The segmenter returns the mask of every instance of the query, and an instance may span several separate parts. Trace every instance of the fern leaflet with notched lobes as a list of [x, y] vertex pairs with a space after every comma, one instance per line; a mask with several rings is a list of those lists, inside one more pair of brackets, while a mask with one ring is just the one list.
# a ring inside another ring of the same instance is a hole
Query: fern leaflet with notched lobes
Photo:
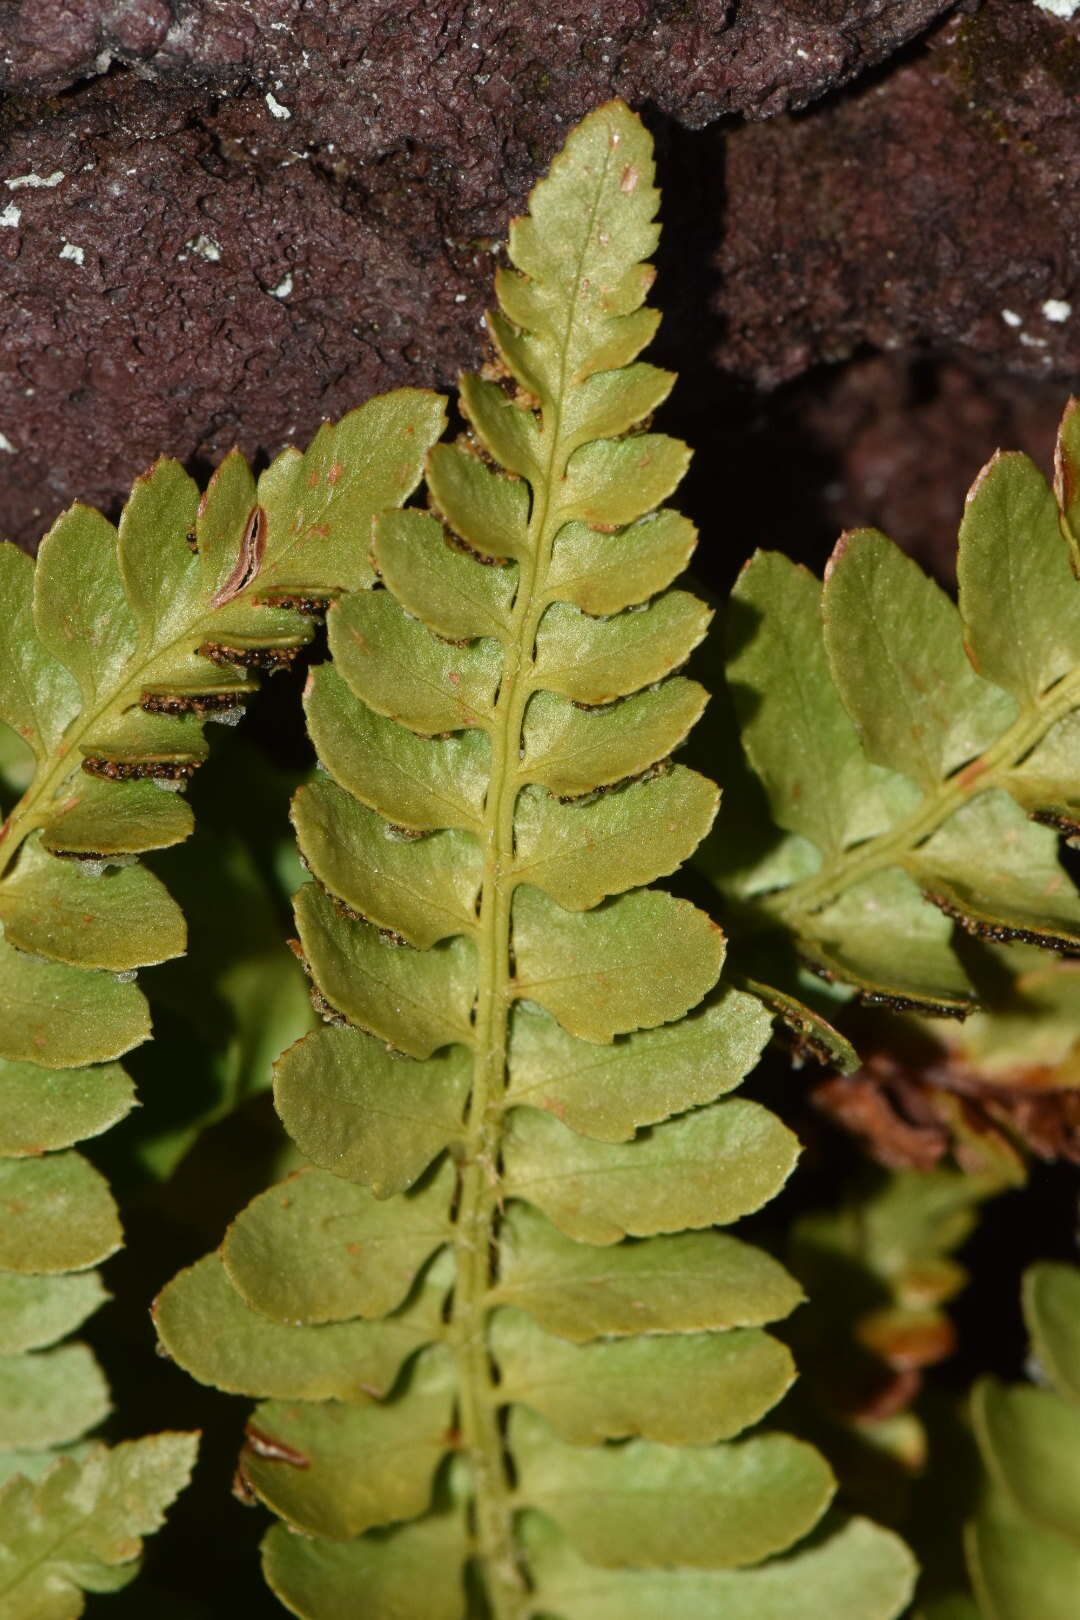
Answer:
[[[161, 461], [137, 483], [116, 529], [98, 512], [77, 505], [57, 519], [35, 562], [9, 544], [0, 545], [0, 728], [23, 791], [0, 830], [0, 1445], [5, 1474], [41, 1471], [51, 1450], [77, 1441], [109, 1411], [109, 1389], [88, 1347], [60, 1343], [106, 1298], [95, 1268], [121, 1245], [121, 1225], [105, 1180], [73, 1144], [107, 1130], [132, 1108], [135, 1092], [118, 1059], [149, 1036], [151, 1019], [135, 970], [182, 954], [187, 939], [182, 913], [163, 885], [136, 857], [187, 838], [193, 817], [179, 789], [207, 754], [202, 722], [236, 715], [253, 684], [250, 672], [287, 663], [311, 634], [305, 617], [269, 598], [319, 602], [356, 584], [354, 535], [366, 533], [376, 510], [405, 498], [420, 478], [425, 451], [442, 430], [443, 402], [431, 393], [408, 391], [374, 401], [319, 435], [305, 456], [289, 450], [256, 482], [237, 452], [218, 468], [204, 496], [176, 462]], [[47, 1477], [39, 1496], [15, 1494], [11, 1523], [56, 1510], [59, 1546], [66, 1501], [110, 1491], [110, 1461]], [[45, 1614], [20, 1576], [5, 1615]], [[70, 1594], [51, 1613], [81, 1613], [75, 1574]], [[0, 1522], [0, 1562], [21, 1556]], [[137, 1550], [133, 1517], [127, 1559]]]
[[1023, 1305], [1040, 1386], [1005, 1387], [993, 1378], [976, 1385], [972, 1405], [975, 1432], [987, 1477], [983, 1496], [967, 1537], [968, 1564], [981, 1613], [989, 1620], [1074, 1620], [1080, 1585], [1080, 1270], [1057, 1262], [1039, 1262], [1024, 1276]]
[[833, 1492], [831, 1473], [814, 1449], [775, 1432], [732, 1441], [774, 1405], [793, 1377], [789, 1355], [764, 1329], [796, 1303], [798, 1291], [776, 1262], [715, 1228], [759, 1207], [781, 1188], [796, 1158], [795, 1138], [760, 1105], [729, 1095], [755, 1061], [770, 1025], [754, 998], [718, 985], [725, 940], [701, 911], [648, 884], [675, 870], [709, 829], [718, 793], [672, 757], [706, 702], [703, 689], [677, 672], [705, 631], [707, 610], [673, 584], [693, 546], [691, 525], [662, 506], [687, 464], [683, 446], [637, 426], [668, 394], [671, 375], [635, 360], [657, 323], [644, 304], [656, 234], [650, 141], [638, 121], [616, 101], [582, 123], [512, 229], [491, 327], [506, 373], [501, 381], [466, 376], [460, 393], [472, 435], [430, 453], [430, 512], [389, 513], [377, 521], [372, 556], [382, 587], [342, 598], [327, 615], [332, 662], [314, 672], [305, 701], [325, 775], [296, 796], [293, 820], [314, 880], [295, 899], [299, 943], [329, 1025], [294, 1045], [276, 1065], [276, 1106], [311, 1167], [259, 1197], [234, 1223], [221, 1250], [173, 1280], [155, 1306], [166, 1349], [203, 1381], [265, 1398], [249, 1428], [239, 1479], [282, 1518], [264, 1546], [268, 1581], [290, 1609], [313, 1620], [376, 1612], [426, 1620], [669, 1615], [887, 1620], [910, 1593], [910, 1559], [886, 1533], [854, 1523], [808, 1551], [771, 1563], [816, 1525]]
[[142, 1538], [159, 1528], [171, 1503], [187, 1484], [195, 1458], [197, 1435], [164, 1433], [112, 1446], [88, 1445], [56, 1461], [40, 1478], [21, 1473], [0, 1486], [0, 1612], [17, 1620], [74, 1620], [83, 1613], [83, 1592], [106, 1593], [126, 1587], [139, 1573]]
[[[962, 1016], [977, 1004], [976, 992], [953, 945], [953, 924], [992, 940], [1019, 940], [1066, 952], [1080, 948], [1080, 899], [1057, 859], [1056, 830], [1080, 831], [1080, 588], [1071, 566], [1069, 517], [1028, 457], [1007, 453], [991, 460], [970, 492], [958, 542], [959, 606], [890, 541], [873, 530], [844, 535], [830, 560], [823, 585], [783, 555], [761, 552], [746, 566], [734, 592], [729, 630], [729, 674], [746, 753], [784, 835], [757, 867], [718, 878], [735, 895], [749, 935], [793, 938], [802, 961], [827, 978], [894, 1005]], [[1059, 498], [1075, 505], [1076, 408], [1067, 412], [1059, 446]], [[856, 1061], [821, 1024], [803, 1031], [823, 1039], [843, 1068]], [[717, 872], [728, 863], [720, 843], [703, 861]], [[799, 1007], [777, 1007], [798, 1027]]]

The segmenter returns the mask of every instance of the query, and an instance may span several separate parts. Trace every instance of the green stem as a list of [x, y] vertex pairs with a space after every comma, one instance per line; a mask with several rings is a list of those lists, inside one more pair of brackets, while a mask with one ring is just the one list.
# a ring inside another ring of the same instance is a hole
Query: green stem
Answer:
[[538, 497], [530, 530], [529, 562], [523, 564], [506, 646], [505, 664], [492, 726], [492, 760], [483, 834], [485, 864], [478, 927], [478, 967], [474, 1078], [467, 1119], [456, 1228], [456, 1275], [451, 1337], [458, 1354], [460, 1389], [459, 1423], [464, 1453], [471, 1461], [475, 1499], [475, 1543], [486, 1575], [493, 1620], [521, 1620], [526, 1611], [527, 1593], [514, 1538], [512, 1493], [501, 1429], [500, 1398], [487, 1345], [487, 1314], [501, 1204], [499, 1181], [511, 988], [512, 904], [514, 885], [514, 816], [519, 783], [518, 767], [525, 709], [534, 687], [532, 653], [539, 618], [546, 604], [543, 591], [551, 545], [546, 503]]
[[456, 1276], [451, 1338], [457, 1349], [461, 1392], [459, 1418], [464, 1453], [471, 1460], [475, 1498], [475, 1539], [486, 1576], [493, 1620], [524, 1620], [528, 1598], [513, 1530], [513, 1495], [501, 1429], [500, 1397], [487, 1344], [488, 1295], [493, 1279], [501, 1199], [499, 1184], [510, 1006], [512, 1001], [511, 968], [515, 806], [520, 785], [519, 758], [526, 706], [535, 687], [533, 650], [539, 621], [547, 605], [545, 584], [558, 517], [550, 495], [562, 457], [559, 415], [552, 411], [551, 451], [545, 479], [538, 479], [530, 528], [528, 561], [523, 564], [506, 646], [506, 659], [492, 726], [492, 762], [483, 833], [485, 864], [478, 930], [478, 977], [474, 1081], [467, 1118], [456, 1231]]
[[[563, 426], [563, 402], [570, 383], [570, 356], [577, 319], [576, 298], [571, 298], [554, 381], [542, 413], [547, 459], [532, 483], [527, 559], [523, 563], [507, 638], [505, 662], [491, 731], [492, 761], [483, 832], [485, 863], [478, 924], [478, 983], [476, 1008], [474, 1081], [467, 1115], [455, 1240], [456, 1275], [450, 1339], [457, 1352], [460, 1384], [459, 1415], [463, 1454], [470, 1459], [475, 1500], [475, 1547], [484, 1572], [492, 1620], [525, 1620], [529, 1598], [513, 1526], [514, 1499], [501, 1423], [501, 1398], [487, 1341], [488, 1295], [497, 1273], [497, 1244], [501, 1207], [501, 1153], [510, 1008], [513, 998], [511, 971], [515, 807], [521, 780], [519, 765], [525, 711], [535, 686], [533, 651], [540, 620], [548, 604], [546, 585], [554, 539], [561, 522], [558, 493], [568, 459]], [[572, 280], [579, 290], [592, 222], [590, 218]], [[595, 216], [605, 177], [600, 176], [592, 209]]]
[[763, 900], [766, 909], [792, 927], [799, 916], [814, 912], [834, 901], [840, 894], [884, 867], [903, 864], [904, 858], [970, 799], [998, 784], [999, 775], [1016, 767], [1044, 737], [1050, 727], [1080, 704], [1080, 668], [1062, 679], [1035, 703], [1025, 709], [993, 746], [945, 781], [940, 790], [921, 803], [913, 812], [887, 831], [835, 857], [814, 874]]
[[504, 1453], [498, 1395], [487, 1345], [487, 1304], [499, 1210], [499, 1159], [508, 1034], [515, 770], [525, 696], [520, 678], [523, 621], [532, 593], [522, 581], [507, 645], [507, 660], [492, 728], [492, 763], [483, 834], [485, 863], [478, 929], [478, 968], [474, 1073], [459, 1180], [459, 1204], [455, 1232], [456, 1275], [450, 1337], [458, 1358], [459, 1420], [463, 1452], [471, 1464], [475, 1510], [475, 1544], [486, 1578], [493, 1620], [520, 1620], [525, 1611], [526, 1591], [514, 1541], [512, 1491]]

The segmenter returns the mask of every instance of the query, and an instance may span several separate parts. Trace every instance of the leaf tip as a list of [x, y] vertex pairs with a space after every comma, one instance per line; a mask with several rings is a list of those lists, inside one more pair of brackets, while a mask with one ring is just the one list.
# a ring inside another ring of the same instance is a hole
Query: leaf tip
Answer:
[[984, 485], [994, 472], [999, 463], [1005, 458], [1005, 454], [1000, 448], [995, 450], [989, 461], [980, 469], [965, 495], [965, 508], [970, 507], [979, 495]]
[[848, 550], [855, 531], [844, 531], [839, 537], [825, 565], [823, 577], [826, 584], [828, 583], [836, 566], [840, 563]]

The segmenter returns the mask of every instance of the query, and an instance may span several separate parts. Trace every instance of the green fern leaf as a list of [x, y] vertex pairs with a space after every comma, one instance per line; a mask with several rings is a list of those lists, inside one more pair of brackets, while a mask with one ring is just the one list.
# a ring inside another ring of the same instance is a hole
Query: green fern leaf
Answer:
[[[881, 533], [860, 530], [842, 539], [832, 556], [821, 605], [831, 673], [869, 759], [884, 768], [900, 772], [924, 790], [934, 791], [945, 776], [982, 753], [1015, 718], [1016, 706], [1001, 690], [978, 675], [966, 653], [959, 614], [941, 589]], [[984, 538], [986, 528], [975, 519], [967, 536]], [[1006, 546], [1013, 530], [1003, 534]]]
[[[978, 673], [1012, 695], [1019, 706], [1035, 703], [1046, 690], [1080, 662], [1080, 635], [1071, 614], [1062, 611], [1062, 600], [1068, 601], [1075, 583], [1061, 531], [1062, 514], [1053, 493], [1029, 458], [1015, 453], [996, 456], [972, 487], [960, 531], [959, 580], [971, 660]], [[1006, 582], [997, 571], [1005, 561], [1011, 570]], [[1009, 543], [1017, 533], [1026, 537], [1022, 547]]]
[[[285, 1522], [265, 1542], [267, 1578], [289, 1608], [318, 1620], [366, 1611], [522, 1620], [581, 1612], [565, 1568], [619, 1593], [620, 1615], [643, 1613], [659, 1591], [682, 1613], [679, 1580], [744, 1605], [766, 1573], [720, 1575], [782, 1553], [815, 1526], [834, 1491], [828, 1466], [812, 1448], [780, 1434], [734, 1439], [771, 1409], [793, 1376], [788, 1353], [762, 1330], [796, 1303], [797, 1288], [776, 1262], [712, 1228], [754, 1211], [781, 1188], [798, 1155], [794, 1136], [760, 1105], [729, 1095], [756, 1060], [771, 1022], [753, 996], [718, 985], [726, 942], [716, 924], [686, 901], [645, 886], [672, 872], [708, 832], [718, 792], [671, 756], [704, 708], [705, 692], [678, 672], [706, 630], [708, 610], [672, 583], [693, 545], [689, 524], [660, 507], [687, 466], [684, 446], [637, 427], [670, 390], [671, 376], [635, 360], [657, 320], [643, 305], [656, 235], [650, 142], [638, 121], [617, 101], [583, 122], [513, 228], [491, 329], [509, 377], [462, 380], [470, 436], [432, 450], [427, 469], [431, 513], [390, 513], [376, 522], [372, 557], [382, 588], [340, 597], [327, 613], [331, 663], [315, 672], [305, 698], [309, 728], [328, 776], [297, 796], [293, 821], [314, 879], [295, 898], [299, 947], [330, 1025], [294, 1045], [275, 1066], [276, 1106], [313, 1170], [263, 1195], [234, 1224], [221, 1251], [172, 1281], [156, 1304], [158, 1330], [169, 1353], [205, 1382], [275, 1397], [255, 1410], [241, 1460], [241, 1480]], [[850, 1556], [869, 1594], [838, 1612], [884, 1620], [904, 1604], [910, 1565], [893, 1540], [870, 1529], [829, 1539], [823, 1592]], [[576, 1551], [548, 1552], [558, 1526]]]
[[545, 1111], [515, 1110], [505, 1132], [505, 1175], [507, 1190], [541, 1209], [559, 1230], [580, 1241], [602, 1244], [614, 1242], [627, 1235], [639, 1236], [726, 1224], [757, 1208], [777, 1193], [794, 1167], [798, 1147], [791, 1133], [769, 1111], [742, 1099], [733, 1099], [643, 1131], [628, 1143], [603, 1144], [578, 1135]]
[[455, 1180], [450, 1163], [446, 1162], [406, 1199], [391, 1203], [375, 1198], [367, 1187], [315, 1169], [300, 1173], [255, 1199], [230, 1227], [222, 1247], [223, 1264], [234, 1287], [255, 1310], [283, 1324], [293, 1321], [298, 1311], [306, 1322], [342, 1321], [354, 1317], [383, 1317], [401, 1305], [419, 1268], [452, 1236], [451, 1206]]
[[464, 1564], [467, 1529], [461, 1509], [432, 1514], [408, 1524], [346, 1542], [297, 1535], [282, 1525], [274, 1526], [263, 1544], [263, 1566], [268, 1584], [289, 1610], [298, 1615], [318, 1615], [326, 1620], [352, 1620], [356, 1613], [356, 1594], [361, 1591], [374, 1613], [426, 1616], [424, 1620], [465, 1620]]
[[1035, 1613], [1047, 1620], [1066, 1620], [1075, 1610], [1080, 1583], [1080, 1305], [1080, 1276], [1075, 1269], [1058, 1263], [1042, 1263], [1030, 1269], [1024, 1280], [1024, 1311], [1040, 1369], [1049, 1387], [1007, 1387], [990, 1378], [977, 1385], [971, 1404], [976, 1435], [988, 1478], [983, 1504], [968, 1530], [968, 1562], [981, 1612], [990, 1620], [1023, 1620]]
[[[260, 478], [258, 500], [266, 515], [265, 551], [256, 581], [255, 599], [281, 600], [298, 593], [302, 612], [305, 601], [325, 599], [370, 585], [374, 578], [368, 557], [367, 538], [372, 515], [400, 504], [417, 483], [418, 469], [444, 421], [443, 400], [423, 390], [401, 389], [371, 400], [336, 423], [324, 423], [305, 453], [287, 449]], [[235, 564], [227, 543], [208, 556], [208, 572], [216, 560], [218, 574], [215, 595], [223, 595]]]
[[0, 1273], [0, 1355], [8, 1356], [50, 1345], [78, 1328], [108, 1298], [97, 1272], [90, 1271], [53, 1276]]
[[72, 1442], [102, 1421], [110, 1410], [109, 1389], [91, 1351], [83, 1344], [67, 1344], [25, 1355], [0, 1359], [0, 1446], [6, 1451], [42, 1450]]
[[783, 1319], [801, 1301], [801, 1291], [789, 1274], [765, 1253], [726, 1235], [713, 1233], [667, 1235], [598, 1249], [563, 1236], [527, 1203], [510, 1205], [501, 1232], [501, 1272], [492, 1290], [492, 1301], [522, 1308], [543, 1328], [573, 1343], [640, 1334], [682, 1333], [752, 1327]]
[[445, 938], [473, 933], [475, 929], [475, 903], [481, 884], [482, 864], [474, 838], [451, 828], [417, 841], [387, 839], [384, 820], [328, 780], [319, 779], [299, 791], [293, 800], [292, 819], [313, 876], [345, 906], [380, 927], [391, 928], [411, 945], [423, 950]]
[[[774, 819], [798, 846], [799, 864], [761, 869], [741, 913], [748, 933], [786, 929], [812, 968], [870, 997], [961, 1016], [976, 1004], [976, 992], [951, 944], [954, 920], [972, 933], [1074, 951], [1080, 941], [1080, 898], [1058, 862], [1053, 826], [1076, 827], [1080, 653], [1066, 515], [1035, 466], [1023, 455], [998, 455], [972, 488], [959, 536], [959, 608], [883, 535], [867, 530], [843, 537], [829, 564], [823, 589], [803, 570], [779, 555], [759, 555], [746, 567], [733, 596], [729, 671], [746, 753], [768, 795]], [[1072, 412], [1062, 429], [1058, 489], [1075, 430]]]
[[62, 1149], [107, 1130], [127, 1114], [134, 1102], [134, 1087], [120, 1064], [112, 1063], [84, 1069], [48, 1069], [35, 1064], [0, 1061], [0, 1156], [14, 1159]]
[[[611, 1338], [575, 1345], [542, 1330], [526, 1311], [497, 1311], [491, 1322], [491, 1344], [501, 1371], [504, 1398], [539, 1413], [565, 1442], [592, 1447], [604, 1440], [636, 1436], [672, 1447], [706, 1444], [733, 1437], [765, 1415], [783, 1395], [795, 1375], [788, 1350], [764, 1332], [754, 1329], [717, 1333]], [[678, 1385], [682, 1397], [677, 1406], [666, 1396], [668, 1384]]]
[[[36, 564], [9, 544], [0, 546], [0, 719], [5, 779], [22, 790], [0, 832], [0, 1407], [0, 1465], [5, 1475], [41, 1471], [52, 1449], [71, 1446], [108, 1414], [111, 1399], [103, 1375], [86, 1346], [57, 1343], [105, 1299], [94, 1268], [119, 1248], [122, 1236], [116, 1206], [102, 1176], [73, 1147], [118, 1122], [134, 1106], [134, 1087], [117, 1061], [151, 1035], [149, 1005], [135, 978], [137, 969], [178, 959], [187, 947], [185, 919], [167, 888], [135, 858], [188, 838], [194, 818], [179, 790], [208, 752], [203, 721], [237, 718], [256, 671], [284, 667], [311, 636], [303, 612], [373, 575], [355, 565], [353, 535], [368, 528], [380, 504], [401, 502], [418, 480], [426, 450], [443, 425], [443, 402], [432, 394], [410, 391], [370, 404], [321, 434], [305, 458], [290, 451], [256, 483], [241, 455], [231, 454], [202, 495], [177, 463], [162, 461], [136, 484], [117, 529], [91, 509], [75, 505], [44, 538]], [[96, 1513], [97, 1494], [127, 1491], [126, 1474], [161, 1467], [181, 1485], [174, 1445], [79, 1455], [35, 1490], [9, 1496], [10, 1513], [32, 1515], [36, 1534], [65, 1543], [69, 1496]], [[122, 1556], [88, 1540], [83, 1563], [16, 1579], [4, 1611], [15, 1619], [82, 1612], [78, 1588], [123, 1583], [135, 1565], [114, 1575], [97, 1568], [134, 1559], [139, 1518], [133, 1514]], [[284, 512], [279, 496], [289, 470], [302, 480], [304, 497]], [[338, 453], [350, 456], [350, 477], [341, 476]], [[309, 574], [291, 572], [306, 557]]]
[[277, 1402], [257, 1407], [240, 1465], [246, 1485], [297, 1530], [335, 1540], [351, 1539], [370, 1528], [416, 1517], [430, 1505], [435, 1474], [446, 1454], [446, 1436], [453, 1419], [455, 1382], [452, 1359], [443, 1347], [429, 1347], [410, 1366], [393, 1400], [356, 1404]]
[[0, 1160], [0, 1195], [6, 1215], [0, 1231], [0, 1269], [24, 1274], [52, 1274], [85, 1269], [100, 1262], [120, 1247], [121, 1231], [114, 1204], [104, 1178], [78, 1152], [68, 1151], [35, 1157]]
[[523, 1407], [514, 1409], [509, 1436], [523, 1498], [554, 1521], [589, 1561], [604, 1567], [678, 1567], [715, 1569], [750, 1565], [788, 1547], [814, 1526], [832, 1497], [835, 1483], [826, 1462], [813, 1448], [784, 1435], [766, 1435], [719, 1447], [671, 1447], [634, 1439], [619, 1447], [571, 1446], [557, 1440], [545, 1423]]
[[211, 1254], [175, 1278], [157, 1304], [154, 1315], [159, 1332], [188, 1370], [205, 1382], [238, 1393], [319, 1401], [333, 1398], [356, 1401], [388, 1394], [406, 1358], [441, 1334], [441, 1314], [447, 1289], [438, 1282], [438, 1268], [408, 1304], [375, 1324], [360, 1318], [300, 1327], [278, 1323], [248, 1306], [231, 1284], [218, 1255]]
[[755, 1062], [768, 1026], [752, 999], [730, 989], [675, 1023], [619, 1038], [606, 1047], [574, 1037], [540, 1007], [519, 1006], [511, 1033], [508, 1100], [553, 1114], [580, 1135], [609, 1143], [631, 1141], [639, 1129], [714, 1100], [737, 1085]]
[[462, 1116], [469, 1093], [472, 1069], [468, 1051], [453, 1046], [421, 1062], [412, 1062], [358, 1029], [343, 1027], [317, 1030], [287, 1051], [275, 1066], [275, 1096], [280, 1116], [303, 1153], [316, 1165], [367, 1185], [379, 1199], [410, 1189], [437, 1156], [460, 1137]]
[[904, 1610], [911, 1593], [911, 1559], [900, 1541], [864, 1520], [856, 1520], [807, 1549], [748, 1571], [665, 1569], [644, 1574], [600, 1569], [586, 1562], [550, 1524], [530, 1516], [526, 1529], [531, 1559], [553, 1611], [569, 1620], [657, 1620], [676, 1614], [689, 1620], [818, 1620], [826, 1614], [833, 1620], [883, 1620]]

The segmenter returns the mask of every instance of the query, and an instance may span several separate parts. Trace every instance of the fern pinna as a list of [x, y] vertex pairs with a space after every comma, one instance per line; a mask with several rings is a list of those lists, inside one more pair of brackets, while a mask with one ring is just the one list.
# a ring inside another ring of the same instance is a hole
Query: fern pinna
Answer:
[[[962, 1017], [977, 1004], [977, 993], [955, 944], [954, 924], [991, 940], [1016, 940], [1074, 953], [1080, 946], [1080, 898], [1058, 861], [1057, 832], [1080, 830], [1080, 592], [1076, 532], [1080, 526], [1080, 407], [1067, 410], [1059, 437], [1056, 497], [1032, 461], [1020, 454], [997, 455], [970, 491], [958, 542], [958, 606], [884, 535], [867, 529], [842, 536], [821, 582], [781, 554], [758, 553], [745, 568], [734, 592], [729, 630], [729, 677], [747, 759], [763, 785], [781, 833], [755, 863], [731, 854], [723, 829], [704, 861], [730, 896], [747, 949], [743, 964], [750, 978], [791, 939], [802, 962], [825, 978], [889, 1004]], [[774, 992], [757, 986], [809, 1043], [823, 1045], [842, 1068], [855, 1066], [855, 1054], [802, 1000], [795, 975]]]
[[135, 972], [184, 952], [184, 918], [163, 885], [136, 857], [187, 838], [193, 816], [179, 790], [208, 753], [202, 722], [234, 717], [253, 686], [250, 671], [285, 664], [311, 634], [304, 612], [358, 582], [353, 542], [376, 510], [405, 498], [419, 478], [425, 451], [442, 429], [443, 403], [431, 393], [408, 391], [371, 403], [320, 433], [305, 456], [288, 450], [256, 481], [239, 453], [226, 458], [203, 495], [176, 462], [161, 461], [137, 483], [116, 529], [99, 512], [77, 505], [57, 519], [35, 562], [9, 544], [0, 545], [0, 718], [7, 756], [30, 750], [29, 782], [0, 831], [0, 1470], [10, 1481], [0, 1498], [0, 1609], [17, 1619], [82, 1613], [81, 1589], [109, 1590], [134, 1574], [140, 1535], [153, 1527], [191, 1470], [193, 1436], [157, 1436], [109, 1451], [83, 1444], [59, 1460], [110, 1410], [109, 1388], [88, 1347], [63, 1342], [107, 1297], [96, 1269], [122, 1242], [117, 1209], [103, 1177], [73, 1144], [105, 1131], [133, 1107], [134, 1089], [118, 1060], [150, 1035], [149, 1009]]
[[725, 948], [720, 930], [690, 903], [642, 886], [675, 869], [710, 827], [717, 790], [670, 757], [703, 709], [705, 692], [676, 671], [704, 633], [708, 614], [690, 594], [670, 587], [693, 547], [692, 526], [662, 505], [687, 464], [684, 446], [637, 427], [668, 393], [672, 376], [635, 360], [657, 323], [643, 303], [656, 236], [650, 141], [626, 107], [612, 102], [580, 125], [513, 229], [491, 326], [504, 374], [461, 383], [471, 435], [429, 455], [430, 511], [391, 512], [374, 527], [371, 586], [335, 604], [327, 617], [333, 662], [315, 671], [306, 696], [308, 724], [326, 774], [297, 795], [293, 820], [314, 879], [296, 897], [299, 944], [327, 1022], [276, 1065], [276, 1106], [311, 1167], [258, 1197], [232, 1226], [221, 1250], [176, 1278], [156, 1304], [164, 1347], [204, 1382], [266, 1398], [249, 1425], [238, 1484], [281, 1516], [264, 1545], [268, 1582], [292, 1611], [319, 1620], [365, 1612], [431, 1620], [685, 1616], [894, 1616], [911, 1585], [906, 1552], [874, 1526], [855, 1521], [792, 1559], [766, 1563], [812, 1530], [833, 1494], [830, 1472], [813, 1448], [777, 1433], [726, 1444], [776, 1403], [793, 1376], [788, 1354], [763, 1328], [795, 1305], [799, 1291], [773, 1259], [710, 1227], [735, 1221], [778, 1191], [796, 1159], [795, 1138], [759, 1104], [725, 1096], [756, 1060], [770, 1022], [754, 998], [717, 985]]

